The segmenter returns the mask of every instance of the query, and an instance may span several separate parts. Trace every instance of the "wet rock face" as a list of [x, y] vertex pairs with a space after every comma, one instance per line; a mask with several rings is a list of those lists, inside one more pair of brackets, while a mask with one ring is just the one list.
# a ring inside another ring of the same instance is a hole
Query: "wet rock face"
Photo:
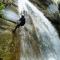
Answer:
[[52, 1], [50, 0], [41, 0], [44, 4], [48, 5], [52, 3]]
[[19, 38], [17, 32], [15, 33], [17, 34], [12, 33], [13, 28], [14, 30], [15, 24], [14, 23], [7, 21], [1, 18], [0, 19], [0, 60], [19, 60], [18, 56], [19, 57], [20, 48], [18, 47], [20, 47], [19, 43], [20, 45]]
[[[19, 38], [21, 37], [18, 35], [18, 32], [15, 33], [12, 32], [16, 25], [16, 23], [13, 23], [12, 21], [8, 21], [9, 19], [6, 19], [6, 17], [4, 19], [2, 11], [0, 11], [2, 14], [0, 14], [0, 60], [19, 60], [20, 57], [20, 41]], [[15, 5], [12, 4], [12, 5], [10, 5], [12, 3], [12, 0], [0, 0], [0, 2], [3, 2], [3, 4], [7, 4], [8, 7], [5, 7], [4, 9], [8, 9], [9, 8], [8, 12], [10, 9], [13, 10], [12, 14], [14, 12], [14, 13], [17, 13], [17, 9], [16, 9], [17, 7]], [[10, 20], [13, 20], [13, 19], [10, 19]], [[17, 16], [18, 14], [16, 14]], [[8, 16], [9, 14], [7, 15]], [[11, 15], [9, 17], [10, 17]], [[14, 3], [14, 2], [13, 2]], [[15, 14], [14, 14], [15, 15]], [[13, 15], [12, 15], [13, 16]]]
[[29, 0], [35, 4], [37, 4], [37, 6], [40, 6], [40, 9], [42, 5], [45, 6], [43, 5], [47, 6], [52, 3], [52, 0]]
[[11, 0], [1, 0], [0, 2], [7, 3], [11, 3], [13, 1]]
[[58, 5], [59, 13], [60, 11], [60, 2]]

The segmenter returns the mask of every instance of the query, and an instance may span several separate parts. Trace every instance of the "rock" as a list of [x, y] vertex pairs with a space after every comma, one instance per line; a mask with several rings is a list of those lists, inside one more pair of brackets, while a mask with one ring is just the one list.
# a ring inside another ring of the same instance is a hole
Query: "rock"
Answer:
[[58, 4], [58, 7], [60, 13], [60, 4]]
[[[12, 19], [9, 20], [9, 18], [9, 16], [7, 20], [6, 16], [6, 15], [3, 14], [1, 10], [0, 13], [1, 11], [0, 18], [0, 60], [21, 60], [19, 59], [20, 57], [20, 38], [19, 34], [18, 29], [17, 29], [16, 33], [14, 33], [12, 32], [16, 25], [16, 22], [12, 21], [10, 21], [10, 20], [14, 20]], [[14, 2], [11, 0], [0, 0], [0, 2], [4, 2], [3, 3], [8, 5], [4, 7], [6, 8], [5, 9], [9, 9], [8, 10], [5, 14], [10, 10], [13, 11], [13, 15], [12, 16], [14, 16], [15, 15], [15, 19], [17, 15], [18, 17], [17, 7], [14, 3], [13, 5]], [[9, 14], [11, 16], [9, 13], [8, 13], [7, 17]], [[15, 13], [16, 14], [14, 14], [14, 13]], [[4, 16], [5, 16], [5, 17], [4, 18]], [[18, 19], [17, 18], [17, 20], [18, 20]], [[4, 9], [3, 9], [3, 10], [4, 10]]]
[[7, 20], [0, 18], [0, 58], [3, 60], [19, 60], [20, 55], [19, 57], [20, 49], [20, 41], [19, 39], [20, 35], [19, 37], [18, 32], [14, 33], [12, 32], [16, 25], [16, 24]]

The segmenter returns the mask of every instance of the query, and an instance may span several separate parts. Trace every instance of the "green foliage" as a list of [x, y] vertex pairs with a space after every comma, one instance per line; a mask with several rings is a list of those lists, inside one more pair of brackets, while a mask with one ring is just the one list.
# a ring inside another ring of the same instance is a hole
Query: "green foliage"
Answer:
[[5, 7], [5, 6], [1, 1], [0, 3], [0, 18], [2, 18], [2, 12], [1, 12]]
[[4, 7], [5, 7], [3, 3], [0, 2], [0, 10], [4, 9]]

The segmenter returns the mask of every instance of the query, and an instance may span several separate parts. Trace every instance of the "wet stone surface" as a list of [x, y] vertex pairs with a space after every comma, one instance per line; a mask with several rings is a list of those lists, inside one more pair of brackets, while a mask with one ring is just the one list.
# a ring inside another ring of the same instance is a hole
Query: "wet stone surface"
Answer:
[[12, 33], [12, 31], [15, 27], [17, 25], [13, 23], [0, 18], [0, 58], [1, 56], [0, 60], [19, 60], [18, 57], [19, 57], [19, 53], [20, 51], [18, 47], [21, 46], [18, 44], [20, 44], [19, 40], [18, 36], [19, 38], [18, 33], [19, 32], [14, 33], [16, 34]]

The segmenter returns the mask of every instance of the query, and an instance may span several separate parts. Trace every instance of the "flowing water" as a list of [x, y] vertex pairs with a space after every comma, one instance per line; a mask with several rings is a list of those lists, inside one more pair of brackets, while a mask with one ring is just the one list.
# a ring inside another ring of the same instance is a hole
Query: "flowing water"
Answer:
[[[57, 32], [49, 20], [45, 17], [43, 13], [36, 8], [32, 3], [27, 0], [18, 0], [18, 5], [17, 3], [18, 7], [18, 11], [20, 16], [21, 12], [25, 15], [26, 21], [26, 23], [24, 27], [21, 27], [20, 31], [19, 35], [20, 33], [20, 39], [21, 43], [20, 50], [21, 48], [20, 56], [20, 60], [60, 60], [60, 40], [58, 36]], [[3, 9], [3, 12], [6, 18], [10, 20], [17, 21], [19, 18], [16, 14], [9, 9], [5, 9], [4, 11]]]
[[[22, 42], [21, 43], [22, 43], [22, 54], [20, 58], [21, 60], [60, 60], [60, 52], [59, 51], [60, 51], [60, 39], [59, 39], [58, 35], [55, 29], [54, 28], [50, 21], [48, 21], [48, 19], [44, 16], [44, 14], [40, 11], [32, 3], [27, 0], [18, 0], [18, 10], [20, 14], [23, 11], [27, 12], [28, 15], [31, 17], [27, 19], [28, 16], [26, 15], [25, 16], [28, 21], [31, 18], [32, 19], [33, 24], [35, 28], [36, 34], [38, 39], [37, 39], [38, 43], [37, 44], [39, 44], [39, 47], [38, 48], [41, 49], [40, 53], [37, 54], [38, 55], [38, 58], [33, 53], [32, 49], [28, 46], [29, 44], [26, 44], [25, 38], [27, 37], [25, 35], [26, 35], [26, 33], [22, 31], [23, 33], [22, 33], [23, 35], [22, 35]], [[30, 55], [29, 56], [25, 54], [26, 53], [26, 49], [28, 49], [30, 51]], [[31, 29], [31, 27], [29, 27], [28, 25], [26, 25], [28, 29]], [[34, 43], [33, 43], [34, 44]], [[40, 44], [39, 43], [40, 43]], [[38, 50], [37, 50], [38, 51]], [[41, 53], [41, 54], [40, 53]], [[39, 55], [38, 55], [39, 54]]]
[[6, 9], [2, 10], [2, 12], [4, 16], [5, 19], [10, 20], [16, 22], [17, 22], [18, 19], [19, 21], [19, 16], [10, 8], [4, 8]]

